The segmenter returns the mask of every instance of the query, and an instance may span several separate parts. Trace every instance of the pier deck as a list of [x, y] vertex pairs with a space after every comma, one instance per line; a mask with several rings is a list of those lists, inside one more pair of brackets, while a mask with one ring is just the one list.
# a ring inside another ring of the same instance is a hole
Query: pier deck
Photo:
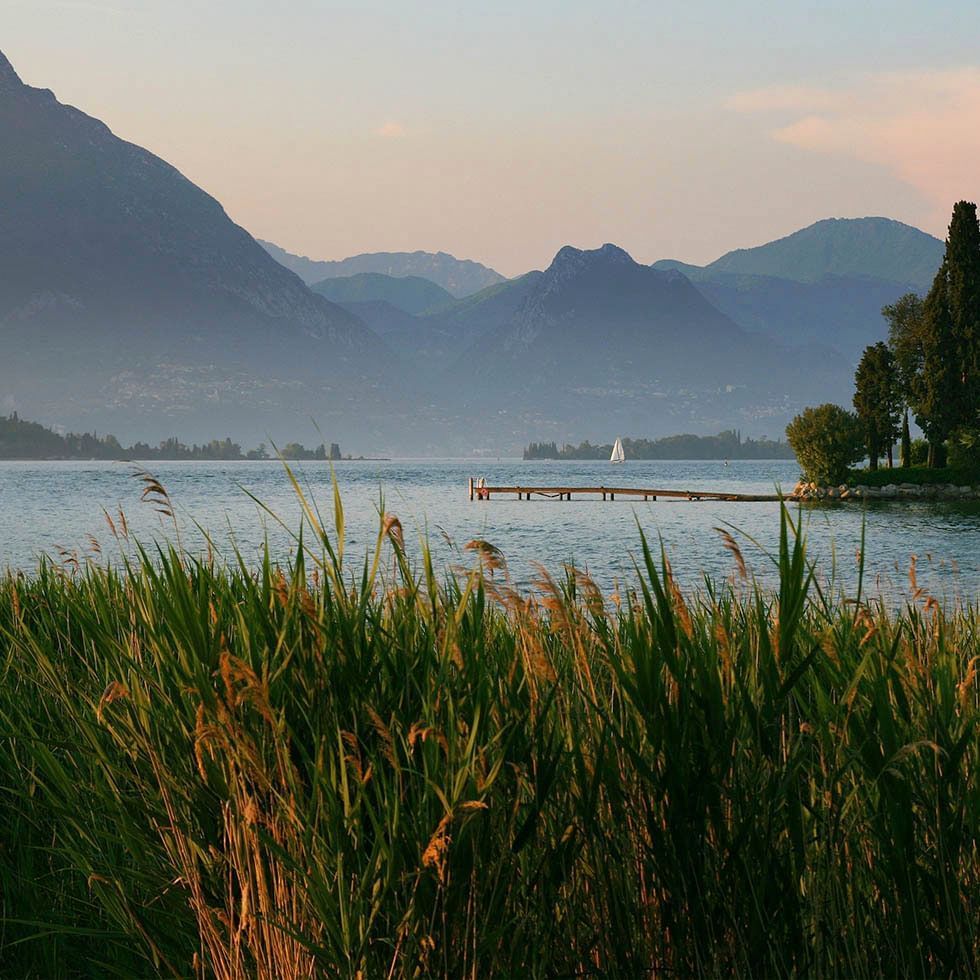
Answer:
[[599, 486], [530, 486], [524, 485], [479, 487], [471, 477], [469, 483], [469, 500], [490, 500], [496, 495], [516, 494], [518, 499], [530, 500], [533, 495], [551, 499], [571, 500], [573, 496], [596, 496], [604, 500], [614, 500], [618, 498], [641, 498], [646, 501], [655, 501], [661, 498], [694, 501], [708, 500], [721, 501], [762, 502], [792, 501], [796, 499], [793, 495], [763, 494], [749, 494], [721, 491]]

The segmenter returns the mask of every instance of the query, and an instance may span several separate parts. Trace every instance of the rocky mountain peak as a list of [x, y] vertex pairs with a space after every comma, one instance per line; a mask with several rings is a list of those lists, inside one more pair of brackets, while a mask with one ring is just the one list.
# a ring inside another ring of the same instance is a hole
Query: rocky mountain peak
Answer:
[[557, 253], [547, 271], [550, 276], [565, 279], [593, 269], [609, 268], [613, 266], [631, 266], [636, 264], [627, 252], [614, 244], [608, 243], [597, 249], [583, 250], [570, 246], [564, 246]]
[[19, 88], [24, 85], [13, 67], [1, 50], [0, 53], [0, 90]]

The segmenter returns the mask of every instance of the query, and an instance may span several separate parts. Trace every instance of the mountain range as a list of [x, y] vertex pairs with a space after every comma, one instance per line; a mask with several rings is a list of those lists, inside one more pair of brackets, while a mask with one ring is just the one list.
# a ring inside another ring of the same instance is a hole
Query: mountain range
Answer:
[[353, 276], [364, 273], [374, 273], [394, 277], [414, 276], [429, 279], [456, 297], [464, 297], [494, 284], [504, 281], [505, 277], [478, 262], [458, 259], [445, 252], [432, 253], [423, 251], [366, 253], [334, 261], [323, 261], [295, 255], [270, 242], [258, 240], [261, 245], [281, 264], [301, 277], [309, 285], [328, 279]]
[[[643, 266], [618, 247], [562, 248], [547, 267], [507, 281], [492, 270], [439, 253], [377, 253], [329, 263], [302, 260], [255, 240], [227, 217], [221, 205], [160, 158], [113, 135], [104, 124], [24, 83], [0, 54], [0, 127], [10, 136], [0, 162], [0, 407], [53, 425], [114, 431], [121, 439], [155, 441], [178, 432], [187, 441], [227, 434], [242, 442], [307, 437], [314, 418], [327, 438], [361, 452], [410, 453], [514, 452], [533, 439], [610, 439], [610, 431], [654, 437], [679, 431], [712, 432], [731, 427], [777, 436], [795, 411], [814, 400], [847, 400], [859, 347], [884, 335], [879, 309], [909, 288], [924, 289], [941, 242], [886, 218], [823, 222], [760, 249], [740, 250], [702, 268], [669, 261]], [[282, 263], [308, 262], [299, 276]]]
[[[201, 437], [208, 432], [247, 428], [260, 434], [269, 420], [328, 418], [360, 392], [392, 393], [390, 354], [361, 320], [306, 287], [227, 217], [220, 204], [160, 158], [113, 135], [103, 123], [57, 101], [50, 91], [24, 86], [7, 59], [0, 53], [0, 130], [6, 135], [0, 161], [2, 231], [0, 243], [0, 332], [5, 356], [0, 360], [0, 406], [19, 409], [22, 415], [84, 427], [118, 427], [120, 435], [157, 439], [178, 431]], [[358, 424], [365, 437], [373, 431], [369, 418]], [[384, 406], [366, 406], [365, 417]]]
[[703, 268], [673, 261], [656, 263], [710, 276], [725, 275], [746, 275], [813, 283], [828, 277], [906, 282], [920, 290], [927, 290], [943, 257], [944, 243], [914, 227], [883, 217], [867, 217], [855, 219], [830, 218], [819, 221], [788, 236], [756, 247], [731, 251]]
[[638, 264], [622, 248], [608, 244], [590, 251], [564, 246], [544, 272], [528, 275], [511, 287], [519, 296], [501, 290], [484, 302], [513, 302], [454, 359], [444, 382], [459, 400], [467, 419], [485, 419], [514, 435], [527, 430], [558, 437], [571, 429], [596, 439], [604, 430], [670, 433], [692, 426], [701, 431], [715, 431], [724, 421], [780, 418], [796, 400], [841, 394], [848, 367], [839, 355], [826, 350], [793, 351], [742, 329], [707, 300], [684, 275]]
[[431, 280], [417, 276], [398, 277], [377, 273], [360, 273], [356, 275], [325, 279], [311, 286], [312, 290], [336, 303], [351, 304], [370, 302], [384, 302], [411, 314], [419, 314], [453, 305], [453, 295]]
[[834, 348], [856, 363], [864, 347], [883, 338], [882, 307], [906, 292], [926, 293], [942, 260], [945, 243], [911, 226], [881, 216], [856, 219], [825, 219], [784, 238], [756, 247], [729, 252], [703, 268], [669, 259], [654, 263], [654, 268], [679, 270], [695, 283], [706, 298], [745, 329], [762, 332], [785, 344], [821, 344]]

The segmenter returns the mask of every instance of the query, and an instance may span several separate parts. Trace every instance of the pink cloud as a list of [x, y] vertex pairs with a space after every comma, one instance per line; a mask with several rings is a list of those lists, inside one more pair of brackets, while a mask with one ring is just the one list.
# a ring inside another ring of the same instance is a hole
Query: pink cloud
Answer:
[[387, 121], [375, 130], [375, 135], [384, 138], [397, 138], [405, 135], [405, 127], [400, 123], [393, 121]]
[[980, 189], [980, 68], [968, 68], [959, 70], [884, 74], [866, 77], [842, 89], [771, 89], [737, 94], [727, 101], [730, 108], [742, 113], [766, 114], [783, 120], [769, 131], [772, 139], [811, 152], [849, 156], [884, 168], [916, 189], [930, 201], [945, 225], [952, 202], [966, 197], [977, 199]]

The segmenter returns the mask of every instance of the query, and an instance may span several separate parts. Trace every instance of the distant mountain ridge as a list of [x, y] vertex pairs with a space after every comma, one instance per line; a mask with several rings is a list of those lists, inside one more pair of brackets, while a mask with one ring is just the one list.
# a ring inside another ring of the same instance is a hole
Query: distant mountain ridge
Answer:
[[[719, 273], [763, 276], [815, 283], [827, 275], [848, 278], [869, 278], [912, 285], [921, 290], [928, 289], [942, 260], [944, 245], [942, 241], [912, 226], [883, 217], [824, 219], [780, 239], [756, 247], [732, 250], [700, 270], [710, 275]], [[698, 268], [669, 260], [654, 265], [679, 268], [686, 273]]]
[[432, 281], [418, 276], [395, 277], [378, 273], [360, 273], [352, 276], [325, 279], [310, 286], [312, 290], [338, 304], [385, 302], [400, 310], [414, 315], [452, 305], [455, 301], [453, 295]]
[[0, 54], [0, 129], [5, 138], [0, 161], [0, 344], [0, 406], [50, 422], [105, 428], [111, 425], [121, 437], [158, 438], [171, 434], [177, 421], [190, 438], [209, 436], [217, 429], [262, 437], [278, 420], [302, 418], [333, 415], [352, 390], [391, 391], [390, 357], [361, 320], [307, 288], [228, 218], [220, 204], [159, 157], [114, 135], [102, 122], [58, 101], [50, 91], [24, 86], [6, 57]]
[[864, 347], [884, 338], [886, 329], [880, 310], [908, 291], [923, 293], [929, 288], [942, 259], [944, 243], [920, 230], [892, 219], [874, 217], [855, 219], [825, 219], [781, 239], [757, 247], [732, 251], [703, 267], [672, 260], [655, 262], [653, 268], [678, 270], [695, 283], [704, 296], [746, 330], [760, 331], [786, 344], [822, 344], [837, 349], [855, 363]]
[[260, 243], [276, 261], [297, 274], [309, 285], [331, 278], [347, 277], [363, 273], [376, 273], [396, 277], [417, 276], [430, 280], [458, 298], [465, 297], [497, 283], [505, 281], [505, 277], [479, 262], [458, 259], [445, 252], [432, 253], [423, 251], [366, 253], [334, 261], [323, 261], [293, 254], [272, 243], [258, 239]]
[[[686, 267], [686, 273], [640, 265], [613, 243], [589, 251], [566, 245], [546, 268], [509, 281], [482, 266], [428, 253], [382, 253], [333, 263], [325, 292], [344, 300], [340, 305], [316, 293], [228, 218], [221, 205], [162, 159], [113, 135], [104, 124], [21, 82], [5, 58], [0, 59], [0, 219], [0, 413], [18, 412], [46, 423], [153, 442], [175, 433], [194, 441], [220, 432], [250, 445], [284, 432], [295, 439], [313, 417], [325, 438], [369, 453], [517, 452], [530, 438], [607, 440], [617, 433], [715, 432], [733, 426], [777, 436], [788, 419], [807, 402], [849, 399], [853, 366], [829, 349], [845, 338], [836, 321], [844, 303], [878, 303], [902, 282], [826, 274], [814, 281]], [[472, 266], [487, 284], [462, 298], [448, 299]], [[858, 320], [849, 343], [883, 325]], [[437, 285], [440, 262], [448, 279]]]
[[[455, 391], [475, 432], [485, 424], [519, 430], [532, 424], [540, 437], [577, 430], [591, 438], [598, 425], [624, 432], [642, 425], [654, 435], [670, 433], [686, 422], [709, 432], [718, 420], [784, 416], [790, 406], [817, 393], [839, 395], [849, 379], [846, 362], [827, 351], [794, 352], [744, 331], [707, 301], [683, 274], [639, 265], [622, 248], [609, 244], [590, 251], [564, 246], [543, 273], [533, 273], [519, 281], [522, 294], [491, 328], [489, 324], [444, 374], [446, 387]], [[494, 299], [500, 304], [515, 284], [502, 287]]]

